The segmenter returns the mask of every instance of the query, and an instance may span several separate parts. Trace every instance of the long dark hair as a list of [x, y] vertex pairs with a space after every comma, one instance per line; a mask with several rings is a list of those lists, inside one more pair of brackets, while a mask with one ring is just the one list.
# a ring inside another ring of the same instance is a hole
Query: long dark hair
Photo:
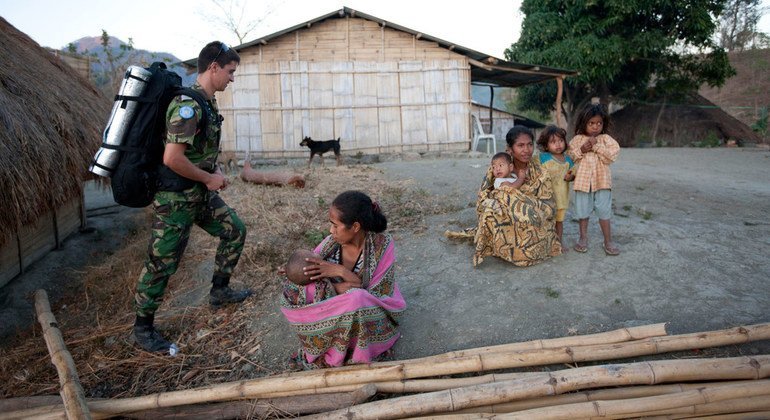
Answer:
[[525, 134], [529, 136], [531, 141], [534, 141], [534, 135], [532, 131], [528, 128], [524, 126], [514, 126], [506, 133], [506, 142], [509, 148], [513, 148], [514, 140], [519, 137], [521, 134]]
[[607, 131], [610, 123], [609, 114], [602, 104], [590, 104], [589, 102], [579, 114], [575, 128], [575, 134], [586, 134], [586, 127], [589, 120], [596, 115], [601, 116], [603, 122], [601, 134], [605, 134]]
[[568, 143], [566, 137], [566, 130], [557, 126], [553, 125], [548, 125], [541, 133], [537, 141], [537, 144], [542, 151], [547, 152], [548, 150], [548, 144], [552, 136], [556, 136], [564, 140], [565, 146], [565, 152], [568, 148]]
[[369, 231], [379, 233], [387, 229], [387, 219], [380, 208], [378, 203], [371, 200], [369, 196], [360, 191], [349, 190], [340, 194], [333, 200], [332, 205], [340, 214], [340, 220], [349, 229], [355, 222], [359, 223], [364, 231]]

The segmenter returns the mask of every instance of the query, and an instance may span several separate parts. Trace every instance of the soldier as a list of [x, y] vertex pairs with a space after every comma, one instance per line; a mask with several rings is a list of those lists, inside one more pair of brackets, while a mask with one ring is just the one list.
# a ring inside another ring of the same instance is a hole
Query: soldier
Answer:
[[188, 242], [191, 226], [196, 224], [213, 236], [220, 237], [209, 300], [212, 307], [241, 302], [253, 293], [250, 289], [235, 291], [228, 286], [231, 274], [241, 256], [247, 229], [234, 210], [227, 206], [217, 192], [226, 188], [229, 182], [216, 165], [218, 153], [222, 118], [219, 114], [214, 94], [225, 89], [234, 79], [234, 74], [240, 61], [239, 55], [222, 42], [214, 41], [203, 47], [198, 58], [198, 77], [192, 88], [207, 98], [205, 110], [191, 97], [179, 96], [171, 101], [166, 114], [167, 133], [160, 175], [160, 185], [153, 202], [154, 216], [147, 260], [139, 279], [135, 296], [136, 319], [134, 333], [137, 344], [147, 351], [158, 352], [168, 351], [172, 344], [161, 336], [153, 325], [154, 315], [160, 303], [169, 278], [178, 269], [178, 264]]

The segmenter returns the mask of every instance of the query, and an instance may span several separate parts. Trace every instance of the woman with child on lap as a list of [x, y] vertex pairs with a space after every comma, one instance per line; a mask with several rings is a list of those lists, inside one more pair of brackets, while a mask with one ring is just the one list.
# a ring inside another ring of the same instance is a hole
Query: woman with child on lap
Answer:
[[360, 191], [346, 191], [337, 196], [329, 209], [330, 233], [313, 251], [296, 251], [285, 268], [278, 271], [288, 277], [284, 284], [281, 305], [283, 314], [297, 332], [301, 345], [299, 352], [292, 357], [293, 362], [304, 368], [339, 366], [349, 363], [369, 363], [390, 350], [400, 336], [396, 319], [406, 306], [394, 277], [395, 255], [393, 239], [385, 232], [387, 221], [378, 204]]
[[[536, 264], [561, 253], [561, 246], [555, 234], [554, 217], [555, 211], [553, 193], [548, 172], [541, 167], [538, 159], [532, 159], [534, 150], [534, 135], [527, 127], [515, 126], [506, 134], [507, 152], [511, 157], [512, 176], [503, 172], [495, 173], [494, 167], [497, 155], [485, 176], [478, 194], [477, 207], [478, 223], [477, 227], [460, 232], [446, 232], [446, 236], [452, 238], [473, 237], [475, 246], [473, 261], [474, 266], [480, 264], [486, 256], [495, 256], [519, 266], [528, 266]], [[502, 182], [496, 187], [495, 182], [498, 177], [510, 178], [515, 180]]]

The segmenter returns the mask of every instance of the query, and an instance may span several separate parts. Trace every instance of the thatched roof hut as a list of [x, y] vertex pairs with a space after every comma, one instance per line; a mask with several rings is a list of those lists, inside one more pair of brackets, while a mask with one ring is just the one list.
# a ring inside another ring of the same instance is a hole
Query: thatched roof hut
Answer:
[[[38, 224], [40, 219], [82, 195], [82, 184], [87, 175], [88, 164], [101, 143], [101, 131], [109, 112], [110, 101], [103, 97], [91, 83], [62, 61], [0, 17], [0, 116], [0, 250], [13, 244], [23, 256], [20, 234], [27, 227]], [[3, 272], [8, 262], [3, 259]], [[0, 285], [4, 284], [0, 272]], [[55, 232], [57, 222], [53, 220]]]
[[693, 93], [674, 104], [663, 104], [664, 108], [661, 113], [661, 104], [631, 104], [612, 114], [610, 132], [623, 147], [632, 147], [640, 145], [649, 145], [684, 146], [708, 143], [710, 138], [716, 146], [734, 139], [738, 144], [762, 142], [761, 137], [742, 122], [733, 117], [716, 105], [697, 93]]

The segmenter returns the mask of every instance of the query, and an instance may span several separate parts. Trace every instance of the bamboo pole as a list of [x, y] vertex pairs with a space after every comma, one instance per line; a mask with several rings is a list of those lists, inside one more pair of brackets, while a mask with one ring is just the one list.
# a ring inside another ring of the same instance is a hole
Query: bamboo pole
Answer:
[[[519, 372], [513, 373], [490, 374], [463, 378], [433, 379], [403, 380], [399, 381], [376, 382], [372, 384], [377, 387], [377, 393], [406, 393], [429, 392], [480, 384], [517, 379], [540, 374], [536, 372]], [[321, 394], [336, 392], [344, 392], [352, 390], [356, 385], [348, 385], [337, 387], [308, 389], [278, 393], [265, 394], [264, 398], [294, 395]]]
[[[687, 418], [695, 416], [711, 415], [722, 415], [732, 413], [738, 413], [763, 411], [770, 410], [770, 396], [766, 395], [738, 398], [671, 409], [655, 411], [645, 413], [645, 417]], [[770, 418], [770, 416], [764, 417], [750, 417], [754, 419], [765, 419]]]
[[480, 354], [532, 350], [549, 349], [576, 346], [607, 344], [631, 341], [667, 335], [664, 323], [653, 324], [633, 327], [623, 328], [605, 332], [585, 335], [563, 337], [550, 339], [542, 339], [469, 349], [449, 352], [433, 356], [399, 361], [385, 362], [381, 364], [386, 365], [403, 364], [417, 362], [430, 362]]
[[512, 368], [551, 364], [609, 360], [701, 348], [714, 347], [766, 339], [770, 339], [770, 323], [721, 330], [662, 337], [654, 337], [647, 339], [603, 345], [595, 345], [553, 348], [515, 352], [482, 354], [459, 357], [452, 359], [409, 363], [403, 365], [405, 378], [414, 378]]
[[[273, 392], [301, 389], [305, 387], [316, 388], [355, 384], [365, 384], [384, 379], [389, 380], [401, 379], [402, 374], [400, 366], [387, 366], [361, 370], [342, 370], [328, 369], [313, 371], [291, 373], [265, 378], [211, 385], [199, 388], [159, 393], [137, 397], [89, 402], [89, 407], [94, 418], [105, 418], [125, 413], [207, 402], [247, 399]], [[5, 413], [0, 413], [0, 420], [4, 420], [28, 418], [47, 419], [60, 418], [62, 408], [61, 404]]]
[[454, 411], [456, 414], [471, 413], [508, 413], [537, 408], [567, 404], [605, 400], [613, 400], [644, 397], [681, 392], [689, 390], [733, 384], [748, 383], [755, 383], [754, 379], [747, 381], [707, 382], [680, 384], [625, 387], [619, 388], [595, 390], [524, 400]]
[[67, 418], [72, 419], [92, 419], [85, 399], [84, 392], [80, 383], [73, 359], [66, 347], [56, 320], [51, 310], [46, 291], [39, 288], [35, 293], [35, 309], [52, 362], [56, 367], [61, 389], [60, 393]]
[[770, 354], [752, 358], [744, 357], [719, 359], [704, 359], [642, 362], [636, 363], [586, 367], [543, 373], [535, 377], [408, 396], [363, 404], [346, 409], [307, 417], [309, 419], [391, 419], [445, 412], [451, 412], [465, 408], [494, 404], [516, 400], [560, 394], [581, 389], [640, 384], [654, 384], [683, 381], [706, 380], [754, 379], [770, 377]]
[[151, 419], [155, 420], [172, 419], [201, 420], [262, 417], [277, 412], [288, 415], [308, 414], [334, 410], [362, 403], [366, 401], [376, 393], [375, 385], [369, 385], [359, 386], [354, 392], [337, 393], [320, 396], [316, 395], [308, 395], [269, 399], [262, 399], [251, 401], [246, 400], [222, 403], [172, 407], [125, 414], [123, 416], [133, 419]]
[[770, 396], [770, 380], [761, 380], [754, 383], [731, 384], [654, 396], [616, 400], [596, 401], [539, 408], [498, 415], [495, 419], [510, 420], [532, 419], [553, 420], [596, 417], [607, 418], [619, 418], [636, 417], [661, 410], [675, 409], [739, 398], [762, 396], [766, 399]]
[[354, 366], [293, 373], [266, 378], [212, 385], [201, 388], [155, 394], [145, 396], [99, 402], [90, 404], [91, 410], [115, 415], [132, 411], [216, 401], [259, 397], [269, 393], [293, 391], [304, 389], [387, 381], [400, 381], [405, 379], [489, 370], [581, 361], [588, 361], [656, 354], [663, 352], [741, 343], [770, 338], [770, 323], [678, 336], [656, 337], [631, 342], [506, 353], [495, 353], [467, 356], [433, 363], [425, 362], [396, 362]]

